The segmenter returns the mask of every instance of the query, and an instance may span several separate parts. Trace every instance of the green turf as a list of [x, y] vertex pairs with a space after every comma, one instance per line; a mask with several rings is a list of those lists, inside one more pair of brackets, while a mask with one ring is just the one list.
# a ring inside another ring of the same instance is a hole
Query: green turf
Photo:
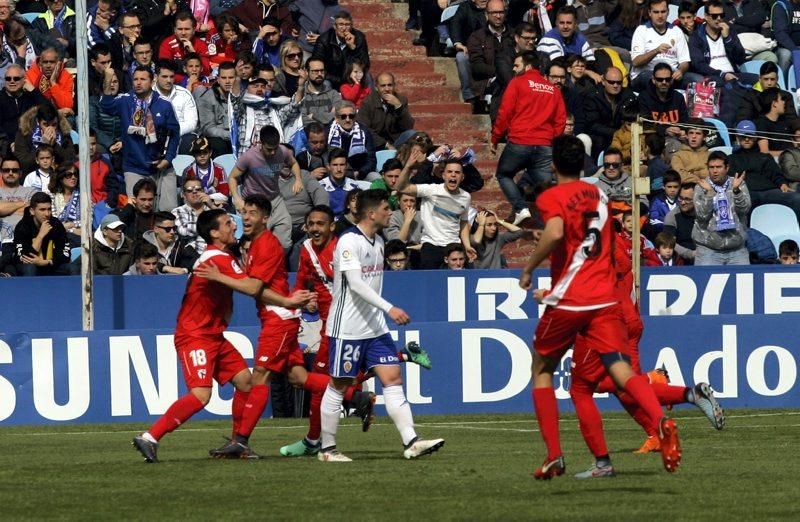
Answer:
[[448, 443], [438, 454], [415, 461], [402, 460], [398, 434], [386, 418], [380, 418], [369, 433], [363, 435], [353, 419], [343, 420], [338, 447], [356, 461], [349, 464], [320, 463], [314, 458], [287, 459], [277, 455], [281, 444], [296, 441], [306, 432], [303, 420], [263, 420], [252, 439], [253, 448], [268, 457], [260, 461], [217, 461], [207, 458], [207, 450], [223, 442], [227, 422], [192, 422], [162, 440], [159, 465], [147, 465], [129, 444], [139, 425], [95, 425], [0, 429], [0, 517], [4, 520], [53, 518], [70, 519], [208, 520], [253, 518], [287, 520], [553, 520], [649, 519], [708, 520], [751, 518], [762, 520], [797, 517], [799, 411], [731, 411], [725, 431], [717, 432], [692, 410], [676, 411], [684, 448], [684, 463], [674, 476], [664, 472], [658, 455], [632, 455], [644, 436], [628, 417], [618, 414], [606, 414], [607, 437], [618, 476], [612, 479], [577, 481], [570, 474], [586, 469], [592, 461], [580, 438], [574, 417], [564, 416], [560, 427], [569, 474], [546, 483], [534, 481], [529, 474], [545, 455], [533, 416], [505, 415], [418, 417], [420, 435], [444, 437]]

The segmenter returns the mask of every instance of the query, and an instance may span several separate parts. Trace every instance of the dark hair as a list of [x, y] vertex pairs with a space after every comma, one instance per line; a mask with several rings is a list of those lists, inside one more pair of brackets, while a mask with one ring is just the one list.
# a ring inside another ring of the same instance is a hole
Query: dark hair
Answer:
[[587, 59], [580, 55], [570, 54], [572, 55], [568, 55], [567, 59], [567, 63], [568, 67], [572, 67], [574, 64], [579, 62], [585, 64], [583, 65], [587, 65], [588, 63]]
[[110, 47], [105, 43], [101, 42], [96, 44], [89, 51], [89, 59], [95, 60], [101, 55], [110, 55], [111, 51]]
[[194, 176], [185, 176], [181, 185], [181, 187], [185, 189], [186, 185], [190, 182], [196, 182], [200, 183], [202, 189], [202, 182], [198, 177]]
[[253, 52], [249, 49], [243, 49], [237, 53], [234, 64], [241, 61], [246, 64], [256, 66], [257, 62], [256, 58]]
[[332, 162], [332, 160], [336, 159], [343, 158], [347, 160], [349, 154], [341, 148], [337, 147], [333, 147], [335, 148], [330, 149], [328, 155], [328, 163]]
[[17, 156], [12, 152], [9, 151], [9, 152], [0, 158], [0, 165], [8, 161], [16, 162], [21, 165], [21, 163]]
[[368, 85], [368, 79], [369, 75], [368, 73], [369, 67], [363, 61], [359, 60], [355, 60], [347, 63], [343, 77], [344, 81], [349, 84], [352, 82], [351, 75], [355, 66], [361, 67], [363, 74], [362, 78], [358, 85], [363, 87]]
[[261, 72], [270, 72], [274, 74], [276, 73], [275, 67], [274, 67], [269, 63], [264, 63], [259, 65], [258, 65], [255, 71], [256, 75]]
[[167, 221], [176, 221], [176, 216], [169, 212], [159, 211], [154, 214], [154, 223], [158, 224], [163, 223]]
[[52, 200], [51, 196], [44, 192], [35, 192], [31, 197], [29, 204], [29, 208], [34, 209], [39, 204], [52, 204]]
[[797, 242], [791, 239], [786, 239], [781, 242], [779, 246], [779, 256], [790, 255], [798, 255], [800, 252]]
[[[565, 14], [572, 15], [577, 21], [577, 10], [574, 6], [566, 5], [560, 8], [559, 8], [556, 14], [556, 20], [560, 16]], [[667, 0], [660, 0], [665, 1]]]
[[219, 217], [226, 215], [225, 211], [221, 209], [211, 209], [203, 212], [198, 216], [196, 227], [198, 235], [209, 245], [213, 243], [213, 239], [211, 237], [211, 231], [219, 229]]
[[538, 55], [535, 51], [524, 51], [516, 54], [515, 59], [520, 57], [524, 66], [530, 66], [534, 69], [538, 69], [540, 63]]
[[[133, 48], [135, 49], [136, 46], [143, 45], [148, 45], [152, 48], [153, 48], [153, 44], [151, 41], [144, 38], [140, 36], [134, 41]], [[132, 13], [130, 13], [130, 11], [123, 16], [127, 16]], [[133, 14], [136, 15], [135, 11]]]
[[[273, 16], [269, 16], [262, 19], [260, 24], [260, 28], [268, 25], [278, 28], [280, 33], [281, 23], [279, 19]], [[219, 27], [221, 23], [217, 22], [217, 26]]]
[[387, 242], [384, 247], [384, 258], [388, 261], [389, 256], [399, 253], [408, 254], [407, 247], [403, 241], [399, 239], [394, 239]]
[[680, 187], [680, 191], [678, 192], [681, 192], [685, 190], [690, 190], [688, 189], [694, 190], [696, 186], [696, 182], [683, 182]]
[[[65, 164], [60, 167], [56, 172], [55, 176], [52, 177], [49, 183], [48, 188], [52, 194], [59, 193], [63, 193], [64, 190], [62, 184], [61, 186], [61, 181], [66, 178], [67, 174], [72, 173], [78, 173], [78, 169], [76, 168], [74, 164]], [[76, 186], [76, 190], [78, 190]]]
[[312, 133], [316, 134], [325, 133], [325, 127], [320, 122], [316, 121], [312, 121], [307, 125], [305, 126], [304, 131], [307, 137]]
[[134, 246], [134, 261], [139, 261], [143, 259], [154, 258], [159, 258], [159, 254], [158, 250], [156, 246], [144, 240], [141, 240], [136, 242]]
[[657, 5], [661, 3], [665, 3], [669, 4], [668, 0], [648, 0], [647, 3], [648, 11], [653, 7], [651, 6]]
[[349, 207], [353, 200], [358, 198], [358, 197], [364, 190], [360, 188], [355, 188], [346, 193], [345, 202], [345, 209], [349, 209]]
[[528, 22], [520, 22], [516, 27], [514, 33], [516, 36], [520, 36], [524, 33], [533, 33], [538, 35], [539, 32], [536, 26]]
[[58, 114], [57, 110], [53, 104], [49, 102], [45, 102], [38, 106], [36, 112], [36, 117], [35, 115], [37, 121], [50, 121], [58, 119]]
[[347, 20], [352, 22], [353, 20], [352, 16], [349, 11], [344, 10], [340, 10], [335, 16], [334, 14], [334, 20], [342, 19]]
[[623, 122], [634, 122], [638, 119], [640, 112], [639, 104], [637, 98], [633, 98], [622, 104], [621, 110], [621, 118]]
[[380, 172], [383, 173], [393, 170], [403, 169], [403, 163], [396, 158], [392, 158], [387, 160], [382, 167]]
[[315, 212], [322, 213], [326, 214], [328, 217], [330, 222], [333, 223], [335, 220], [335, 215], [333, 211], [330, 206], [322, 204], [316, 205], [312, 207], [306, 215], [306, 221], [311, 213]]
[[[161, 59], [156, 62], [155, 66], [155, 70], [157, 75], [164, 69], [165, 69], [174, 73], [178, 70], [175, 63], [171, 60]], [[186, 59], [188, 60], [188, 56]]]
[[306, 61], [304, 65], [304, 67], [308, 72], [310, 69], [310, 63], [316, 61], [321, 62], [323, 65], [323, 69], [325, 65], [325, 64], [324, 60], [318, 56], [310, 56]]
[[179, 12], [175, 16], [174, 24], [176, 27], [178, 22], [187, 21], [191, 21], [193, 29], [197, 24], [197, 22], [192, 12], [187, 10]]
[[272, 205], [270, 200], [263, 194], [252, 194], [244, 198], [244, 205], [256, 206], [260, 211], [270, 217], [272, 210]]
[[151, 81], [154, 77], [154, 74], [150, 67], [141, 65], [138, 65], [134, 70], [132, 75], [138, 72], [146, 72]]
[[280, 134], [278, 130], [274, 126], [266, 125], [261, 128], [259, 135], [261, 145], [266, 145], [272, 147], [277, 147], [280, 143]]
[[34, 152], [34, 157], [37, 158], [40, 152], [49, 152], [53, 157], [54, 160], [55, 158], [55, 152], [54, 147], [48, 144], [42, 144], [38, 145]]
[[779, 74], [779, 70], [777, 64], [769, 61], [765, 61], [761, 66], [759, 72], [759, 76], [762, 76], [773, 73]]
[[715, 7], [720, 9], [724, 9], [724, 4], [719, 0], [708, 0], [706, 3], [706, 13], [709, 7]]
[[686, 129], [687, 132], [693, 130], [697, 130], [701, 131], [704, 135], [708, 135], [709, 129], [708, 125], [702, 118], [691, 118], [686, 122], [692, 127]]
[[460, 252], [466, 255], [466, 251], [464, 245], [461, 243], [455, 243], [446, 244], [444, 257], [447, 257], [454, 252]]
[[184, 57], [184, 66], [190, 60], [197, 60], [202, 62], [202, 58], [201, 57], [198, 53], [194, 52], [189, 52], [191, 53], [187, 53]]
[[694, 15], [697, 13], [698, 8], [694, 1], [690, 1], [685, 0], [680, 3], [678, 10], [678, 14], [685, 12], [688, 12]]
[[671, 169], [666, 171], [663, 175], [662, 180], [664, 185], [671, 182], [675, 182], [679, 184], [681, 183], [681, 177], [680, 173]]
[[657, 72], [661, 70], [668, 70], [670, 74], [674, 73], [672, 68], [668, 63], [664, 62], [658, 62], [660, 63], [656, 64], [653, 70], [653, 76]]
[[657, 133], [650, 133], [645, 136], [645, 144], [652, 155], [656, 156], [661, 156], [666, 146], [665, 142], [665, 138]]
[[622, 153], [620, 149], [614, 147], [610, 147], [604, 151], [604, 162], [608, 156], [615, 155], [622, 157]]
[[157, 191], [157, 186], [153, 179], [149, 178], [143, 178], [138, 181], [134, 185], [132, 193], [133, 193], [134, 197], [138, 197], [141, 192], [150, 192], [156, 195]]
[[776, 87], [766, 89], [759, 94], [759, 101], [762, 110], [762, 114], [767, 114], [771, 109], [771, 105], [776, 101], [782, 96], [780, 89]]
[[728, 161], [728, 156], [724, 152], [716, 150], [710, 153], [707, 160], [706, 164], [708, 165], [711, 161], [719, 160], [723, 161], [725, 166], [728, 166], [729, 162]]
[[389, 194], [385, 190], [379, 189], [370, 189], [362, 191], [358, 196], [357, 203], [357, 211], [356, 215], [359, 219], [363, 219], [368, 211], [376, 209], [383, 202], [388, 201]]
[[547, 70], [548, 74], [549, 74], [553, 66], [562, 68], [566, 71], [568, 67], [568, 62], [564, 56], [559, 56], [561, 57], [554, 58], [550, 63]]
[[661, 231], [654, 239], [654, 245], [656, 248], [665, 247], [669, 247], [674, 248], [676, 244], [676, 238], [672, 233]]
[[559, 174], [574, 177], [579, 177], [584, 166], [586, 152], [583, 142], [575, 136], [565, 135], [557, 136], [553, 141], [553, 152], [552, 156], [554, 165]]
[[230, 70], [231, 69], [235, 70], [235, 63], [231, 61], [225, 61], [220, 64], [218, 68], [218, 71], [226, 70]]

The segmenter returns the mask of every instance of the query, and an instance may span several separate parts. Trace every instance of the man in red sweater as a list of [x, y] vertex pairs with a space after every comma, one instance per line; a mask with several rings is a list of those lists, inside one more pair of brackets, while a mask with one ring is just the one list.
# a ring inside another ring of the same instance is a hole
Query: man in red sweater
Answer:
[[563, 133], [566, 121], [566, 110], [561, 93], [538, 72], [539, 60], [535, 52], [525, 51], [516, 55], [514, 62], [515, 77], [509, 83], [504, 94], [492, 131], [490, 151], [495, 156], [498, 142], [506, 135], [507, 143], [499, 160], [496, 175], [502, 191], [511, 204], [515, 213], [513, 224], [518, 225], [531, 216], [529, 208], [513, 178], [519, 170], [525, 169], [531, 185], [548, 184], [552, 181], [551, 163], [553, 138]]
[[[216, 54], [216, 50], [211, 51], [203, 40], [195, 36], [196, 21], [191, 12], [182, 12], [176, 15], [174, 26], [174, 34], [163, 40], [160, 46], [158, 55], [159, 59], [174, 60], [179, 66], [183, 66], [186, 55], [190, 53], [197, 53], [201, 58], [203, 75], [208, 76], [211, 72], [209, 56]], [[176, 75], [176, 80], [182, 80], [184, 75]]]

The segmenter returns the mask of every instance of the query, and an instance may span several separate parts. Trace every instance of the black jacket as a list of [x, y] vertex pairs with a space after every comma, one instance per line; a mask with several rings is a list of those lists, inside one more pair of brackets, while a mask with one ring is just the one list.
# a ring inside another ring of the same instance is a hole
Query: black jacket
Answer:
[[778, 165], [771, 155], [763, 153], [754, 148], [749, 150], [739, 149], [729, 156], [729, 175], [742, 172], [746, 172], [746, 181], [748, 189], [752, 192], [774, 189], [778, 189], [781, 185], [789, 183], [782, 173]]
[[95, 233], [92, 243], [93, 259], [93, 273], [96, 275], [123, 275], [133, 263], [133, 245], [131, 239], [125, 236], [122, 237], [122, 243], [115, 248], [110, 247], [102, 234], [99, 228]]
[[15, 139], [19, 126], [19, 121], [21, 116], [30, 109], [47, 101], [37, 88], [31, 91], [22, 90], [20, 96], [12, 96], [4, 89], [0, 91], [0, 151], [4, 154], [8, 147]]
[[726, 0], [723, 5], [725, 21], [738, 33], [752, 32], [757, 33], [762, 33], [762, 26], [767, 19], [767, 12], [762, 4], [761, 0], [743, 0], [740, 7], [742, 12], [742, 16], [738, 16], [736, 8], [732, 0]]
[[467, 0], [460, 5], [452, 18], [448, 22], [449, 34], [453, 43], [460, 43], [466, 46], [469, 36], [474, 32], [482, 28], [486, 27], [486, 19], [485, 10], [478, 9], [472, 0]]
[[663, 136], [666, 128], [676, 123], [688, 121], [688, 113], [684, 97], [673, 89], [668, 97], [667, 101], [662, 101], [657, 95], [655, 87], [650, 83], [647, 89], [640, 93], [638, 100], [639, 106], [639, 113], [645, 118], [658, 121], [663, 124], [655, 127], [658, 133]]
[[365, 69], [368, 69], [370, 64], [368, 46], [364, 33], [355, 29], [351, 29], [356, 41], [356, 47], [352, 50], [346, 46], [342, 50], [338, 43], [334, 28], [330, 28], [318, 37], [312, 52], [312, 57], [322, 60], [325, 64], [326, 78], [334, 89], [338, 89], [344, 81], [344, 75], [348, 63], [359, 61], [365, 65]]
[[39, 231], [39, 227], [35, 223], [32, 215], [27, 210], [23, 217], [14, 229], [14, 242], [16, 250], [16, 261], [21, 262], [22, 255], [32, 255], [39, 254], [46, 259], [51, 259], [53, 263], [52, 267], [43, 267], [45, 272], [53, 270], [63, 264], [70, 262], [70, 249], [66, 230], [61, 222], [55, 217], [51, 217], [49, 221], [52, 229], [42, 241], [40, 251], [35, 250], [32, 243]]
[[[753, 88], [746, 91], [741, 100], [736, 110], [736, 117], [735, 121], [739, 122], [743, 120], [750, 120], [755, 122], [763, 113], [759, 99], [761, 91], [757, 91]], [[782, 90], [781, 93], [783, 98], [786, 103], [784, 117], [788, 122], [797, 118], [796, 110], [793, 102], [791, 93]]]
[[138, 211], [134, 205], [130, 203], [113, 211], [120, 219], [126, 225], [125, 230], [125, 235], [134, 241], [142, 239], [144, 232], [154, 229], [154, 213], [145, 214]]
[[620, 128], [622, 123], [621, 116], [623, 106], [636, 100], [635, 94], [629, 89], [625, 88], [617, 95], [613, 105], [607, 100], [602, 84], [591, 95], [587, 96], [583, 102], [583, 112], [585, 124], [585, 130], [592, 139], [592, 156], [596, 157], [610, 145], [614, 132]]

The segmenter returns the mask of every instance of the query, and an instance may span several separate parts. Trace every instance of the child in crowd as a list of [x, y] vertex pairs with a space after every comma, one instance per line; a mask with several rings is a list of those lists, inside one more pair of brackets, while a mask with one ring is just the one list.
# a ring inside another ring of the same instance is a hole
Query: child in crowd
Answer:
[[54, 165], [55, 159], [53, 146], [45, 144], [40, 144], [36, 150], [35, 159], [37, 168], [26, 176], [23, 185], [25, 187], [30, 187], [48, 194], [52, 195], [49, 188], [51, 177], [54, 171]]
[[340, 90], [343, 99], [353, 102], [358, 109], [361, 104], [370, 91], [367, 81], [367, 72], [363, 63], [359, 61], [355, 61], [348, 64], [345, 74], [346, 81], [341, 85]]
[[[639, 115], [638, 104], [632, 103], [622, 107], [621, 113], [622, 125], [614, 134], [612, 139], [611, 148], [616, 148], [620, 150], [622, 154], [622, 158], [625, 171], [630, 172], [632, 156], [632, 123], [636, 121]], [[641, 151], [640, 155], [641, 159], [645, 159], [644, 153], [645, 147], [645, 135], [641, 134], [639, 146]]]
[[656, 249], [661, 266], [680, 266], [684, 264], [682, 258], [675, 253], [676, 238], [671, 233], [661, 231], [655, 238], [654, 244]]
[[195, 157], [195, 162], [189, 165], [183, 172], [184, 179], [196, 178], [201, 182], [203, 190], [207, 194], [220, 193], [228, 197], [229, 191], [226, 173], [222, 167], [211, 160], [211, 148], [208, 139], [204, 137], [199, 137], [194, 140], [190, 149], [190, 154]]
[[666, 146], [664, 137], [656, 133], [650, 133], [645, 136], [645, 153], [647, 164], [647, 175], [650, 179], [651, 193], [660, 193], [663, 189], [663, 174], [671, 168], [665, 160], [664, 153]]
[[[625, 210], [621, 216], [621, 230], [619, 233], [622, 239], [621, 243], [625, 246], [627, 257], [631, 257], [633, 253], [632, 241], [633, 223], [634, 223], [632, 210]], [[661, 264], [655, 249], [652, 244], [644, 235], [640, 235], [640, 253], [643, 266], [660, 266]]]
[[800, 255], [800, 250], [796, 241], [788, 239], [781, 242], [779, 246], [779, 256], [780, 264], [785, 265], [794, 265], [798, 264], [798, 258]]
[[462, 270], [466, 268], [466, 263], [467, 257], [465, 247], [460, 243], [452, 243], [447, 245], [442, 267], [443, 269], [458, 270]]
[[394, 271], [409, 270], [409, 253], [406, 244], [402, 241], [398, 239], [394, 239], [386, 242], [384, 251], [385, 265], [385, 270]]
[[[526, 231], [519, 227], [500, 219], [492, 212], [484, 210], [478, 213], [475, 220], [474, 231], [471, 237], [471, 243], [477, 253], [477, 257], [473, 263], [473, 268], [490, 269], [498, 269], [507, 267], [506, 261], [502, 254], [502, 249], [504, 245], [515, 241], [526, 235], [526, 232], [530, 235], [530, 231]], [[500, 234], [500, 227], [504, 228], [507, 232]]]
[[569, 57], [567, 61], [568, 66], [567, 71], [568, 75], [567, 80], [569, 85], [580, 93], [585, 94], [595, 89], [597, 85], [585, 74], [587, 69], [587, 60], [582, 56], [572, 54]]
[[676, 207], [678, 194], [680, 189], [681, 179], [680, 175], [674, 170], [668, 170], [663, 176], [663, 190], [652, 199], [649, 214], [649, 222], [654, 232], [661, 232], [664, 225], [664, 219], [668, 213]]
[[197, 53], [190, 53], [185, 56], [183, 71], [185, 76], [178, 84], [191, 92], [198, 87], [209, 87], [212, 83], [210, 79], [202, 74], [202, 70], [203, 66], [201, 58]]
[[684, 34], [688, 42], [689, 38], [698, 24], [702, 25], [705, 21], [703, 19], [696, 16], [698, 6], [692, 1], [685, 1], [680, 2], [678, 13], [678, 19], [673, 21], [673, 25], [680, 28]]

